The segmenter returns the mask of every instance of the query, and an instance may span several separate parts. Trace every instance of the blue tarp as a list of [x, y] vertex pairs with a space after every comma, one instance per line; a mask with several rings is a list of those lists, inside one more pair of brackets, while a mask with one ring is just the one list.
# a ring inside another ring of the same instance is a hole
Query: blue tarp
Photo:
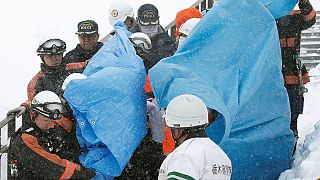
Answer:
[[196, 95], [203, 99], [208, 107], [217, 110], [220, 114], [217, 120], [206, 129], [210, 138], [220, 145], [230, 158], [233, 166], [233, 172], [232, 179], [277, 179], [281, 172], [289, 168], [293, 147], [294, 139], [289, 127], [290, 121], [290, 114], [288, 97], [284, 85], [281, 69], [281, 53], [275, 20], [271, 13], [257, 0], [220, 0], [203, 18], [193, 30], [185, 42], [173, 56], [162, 60], [149, 71], [154, 94], [162, 108], [166, 107], [169, 101], [178, 95], [187, 93]]
[[115, 176], [119, 176], [132, 155], [134, 151], [146, 134], [146, 97], [143, 89], [145, 81], [146, 75], [142, 59], [136, 55], [135, 50], [128, 38], [130, 34], [123, 23], [118, 23], [115, 27], [115, 33], [90, 61], [84, 72], [89, 78], [78, 80], [74, 80], [69, 83], [65, 91], [64, 96], [67, 100], [72, 108], [77, 122], [77, 135], [81, 148], [86, 151], [80, 155], [80, 161], [85, 167], [94, 169], [97, 173], [96, 179], [107, 179]]
[[276, 19], [277, 19], [290, 13], [295, 6], [297, 4], [298, 0], [259, 0], [270, 12], [274, 17]]

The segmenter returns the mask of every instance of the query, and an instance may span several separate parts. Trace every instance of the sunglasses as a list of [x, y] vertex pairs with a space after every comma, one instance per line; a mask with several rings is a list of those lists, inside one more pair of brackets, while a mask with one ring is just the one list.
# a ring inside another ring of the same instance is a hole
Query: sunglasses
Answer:
[[31, 107], [33, 110], [46, 117], [51, 119], [56, 120], [61, 118], [61, 115], [59, 115], [66, 112], [65, 107], [60, 103], [45, 103], [43, 104], [32, 104]]

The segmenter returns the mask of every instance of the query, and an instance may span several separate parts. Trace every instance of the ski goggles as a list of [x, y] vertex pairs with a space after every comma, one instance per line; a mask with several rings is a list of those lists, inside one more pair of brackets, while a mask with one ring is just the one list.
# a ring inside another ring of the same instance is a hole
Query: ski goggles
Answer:
[[31, 107], [33, 110], [42, 115], [46, 117], [51, 119], [56, 120], [61, 118], [61, 114], [65, 113], [65, 107], [60, 103], [45, 103], [43, 104], [32, 104]]
[[159, 25], [159, 20], [149, 21], [142, 21], [140, 18], [139, 23], [141, 26], [155, 25]]
[[50, 39], [46, 41], [41, 45], [40, 45], [37, 51], [38, 53], [38, 55], [45, 54], [59, 54], [63, 53], [66, 49], [66, 43], [63, 41], [59, 39]]

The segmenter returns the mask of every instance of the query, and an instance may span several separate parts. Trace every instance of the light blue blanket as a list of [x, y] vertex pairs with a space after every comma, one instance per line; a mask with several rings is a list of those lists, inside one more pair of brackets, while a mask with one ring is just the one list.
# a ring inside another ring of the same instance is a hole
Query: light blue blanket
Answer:
[[[297, 0], [286, 0], [272, 1], [271, 12], [258, 0], [220, 0], [203, 18], [193, 30], [185, 42], [173, 56], [162, 60], [150, 70], [150, 75], [153, 91], [161, 107], [165, 108], [170, 100], [179, 95], [187, 93], [196, 95], [203, 99], [208, 107], [217, 110], [220, 114], [217, 120], [206, 129], [210, 138], [220, 145], [232, 161], [233, 171], [232, 179], [238, 180], [243, 179], [277, 179], [281, 172], [289, 168], [293, 147], [294, 139], [289, 127], [290, 121], [290, 114], [288, 98], [281, 71], [281, 53], [275, 17], [282, 16], [291, 11]], [[278, 2], [279, 9], [275, 8]]]
[[85, 167], [94, 169], [98, 175], [94, 179], [109, 179], [115, 176], [119, 176], [135, 150], [142, 140], [146, 133], [146, 97], [143, 89], [145, 81], [146, 75], [142, 59], [136, 55], [135, 50], [128, 37], [130, 33], [122, 22], [115, 25], [115, 33], [90, 61], [84, 72], [89, 78], [78, 80], [74, 80], [69, 83], [65, 91], [64, 96], [67, 100], [72, 108], [77, 122], [77, 135], [81, 148], [85, 151], [80, 156], [80, 161]]

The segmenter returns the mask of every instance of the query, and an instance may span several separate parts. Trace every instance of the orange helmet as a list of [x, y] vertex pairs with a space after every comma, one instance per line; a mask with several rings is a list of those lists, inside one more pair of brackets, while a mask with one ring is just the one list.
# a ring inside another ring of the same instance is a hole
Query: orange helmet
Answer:
[[190, 7], [192, 8], [188, 8], [180, 11], [176, 14], [176, 20], [175, 18], [176, 26], [176, 35], [178, 36], [181, 34], [178, 31], [181, 25], [185, 23], [188, 20], [192, 18], [202, 18], [202, 15], [198, 9], [196, 8]]

